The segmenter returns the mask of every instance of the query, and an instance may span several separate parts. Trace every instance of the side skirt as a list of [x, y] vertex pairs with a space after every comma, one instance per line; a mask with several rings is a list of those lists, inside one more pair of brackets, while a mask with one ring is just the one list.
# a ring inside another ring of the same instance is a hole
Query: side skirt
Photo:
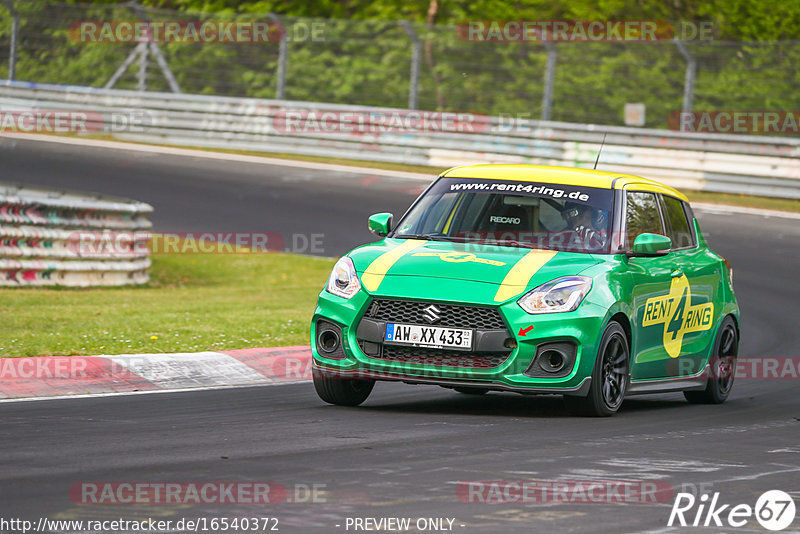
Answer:
[[707, 364], [703, 371], [695, 375], [685, 377], [658, 379], [641, 380], [631, 381], [626, 396], [630, 396], [643, 394], [673, 392], [680, 391], [702, 390], [706, 388], [711, 367]]

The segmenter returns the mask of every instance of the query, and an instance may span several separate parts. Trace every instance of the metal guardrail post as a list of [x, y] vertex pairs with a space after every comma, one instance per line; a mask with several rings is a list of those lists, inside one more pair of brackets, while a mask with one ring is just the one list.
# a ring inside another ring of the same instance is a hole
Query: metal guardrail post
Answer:
[[[140, 43], [141, 47], [137, 46], [139, 53], [139, 61], [137, 77], [137, 91], [144, 92], [147, 88], [147, 81], [148, 57], [151, 43], [147, 42]], [[133, 0], [130, 4], [130, 8], [136, 16], [145, 22], [149, 22], [149, 18], [146, 16], [142, 7], [136, 0]]]
[[412, 110], [418, 109], [418, 96], [420, 69], [422, 52], [422, 43], [410, 22], [403, 20], [400, 22], [412, 42], [412, 51], [410, 71], [408, 108]]
[[147, 88], [147, 75], [149, 51], [149, 44], [147, 42], [139, 55], [139, 60], [137, 78], [137, 91], [144, 92]]
[[[276, 74], [277, 78], [276, 83], [276, 99], [281, 100], [285, 99], [285, 95], [286, 79], [288, 63], [288, 44], [289, 38], [287, 28], [283, 27], [283, 34], [279, 42], [279, 52], [277, 70]], [[281, 26], [283, 25], [279, 16], [273, 13], [269, 13], [268, 18]]]
[[140, 54], [146, 53], [146, 43], [139, 43], [132, 52], [128, 55], [124, 61], [104, 86], [104, 89], [111, 89], [123, 75]]
[[149, 48], [161, 70], [170, 87], [171, 91], [178, 94], [182, 93], [180, 87], [171, 70], [159, 46], [155, 43], [149, 43]]
[[678, 49], [686, 61], [686, 66], [684, 88], [682, 111], [687, 112], [692, 110], [693, 106], [693, 96], [697, 63], [694, 57], [683, 42], [679, 40], [675, 40], [675, 43]]
[[12, 26], [10, 38], [9, 63], [9, 72], [8, 79], [13, 81], [15, 78], [16, 64], [17, 46], [19, 27], [19, 15], [14, 7], [13, 0], [2, 0], [8, 9], [12, 17]]
[[541, 120], [550, 120], [552, 112], [552, 107], [554, 88], [555, 73], [557, 58], [557, 51], [554, 43], [545, 42], [543, 44], [547, 52], [544, 86], [542, 101], [542, 109]]
[[[182, 93], [181, 89], [164, 56], [158, 44], [154, 42], [140, 42], [129, 55], [104, 86], [104, 90], [112, 88], [125, 73], [130, 66], [138, 57], [139, 61], [139, 67], [137, 77], [137, 90], [142, 92], [146, 91], [147, 83], [148, 56], [151, 52], [155, 58], [158, 65], [172, 92], [178, 94]], [[141, 5], [135, 2], [130, 4], [131, 9], [143, 22], [149, 22], [149, 18], [146, 15]]]

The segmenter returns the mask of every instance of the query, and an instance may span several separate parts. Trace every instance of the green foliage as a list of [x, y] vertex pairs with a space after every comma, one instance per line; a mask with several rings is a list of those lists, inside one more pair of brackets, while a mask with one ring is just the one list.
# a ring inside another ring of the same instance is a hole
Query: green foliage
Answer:
[[[457, 30], [457, 24], [472, 20], [651, 20], [712, 24], [712, 40], [687, 43], [697, 62], [694, 109], [796, 109], [796, 89], [800, 84], [800, 40], [800, 3], [785, 3], [780, 6], [749, 0], [574, 0], [569, 2], [477, 0], [440, 0], [433, 11], [430, 0], [340, 0], [259, 0], [251, 3], [234, 0], [141, 0], [151, 20], [267, 20], [267, 13], [279, 14], [289, 36], [286, 99], [402, 108], [407, 106], [413, 40], [399, 20], [410, 21], [421, 44], [419, 108], [433, 110], [455, 110], [533, 118], [541, 116], [546, 50], [539, 42], [468, 42]], [[647, 106], [647, 127], [666, 127], [668, 115], [681, 109], [686, 61], [672, 42], [652, 43], [558, 43], [552, 119], [565, 121], [621, 124], [626, 102], [644, 102]], [[129, 8], [107, 0], [86, 4], [15, 1], [21, 20], [17, 75], [20, 80], [102, 87], [136, 46], [132, 43], [82, 43], [69, 39], [69, 25], [85, 20], [135, 20], [139, 16]], [[187, 93], [275, 98], [279, 44], [172, 43], [159, 44], [182, 90]], [[7, 59], [11, 20], [8, 11], [0, 6], [0, 78], [8, 74]], [[160, 69], [151, 57], [147, 72], [147, 90], [169, 90]], [[135, 89], [139, 64], [134, 62], [117, 84], [117, 88]], [[436, 26], [428, 25], [429, 11]]]

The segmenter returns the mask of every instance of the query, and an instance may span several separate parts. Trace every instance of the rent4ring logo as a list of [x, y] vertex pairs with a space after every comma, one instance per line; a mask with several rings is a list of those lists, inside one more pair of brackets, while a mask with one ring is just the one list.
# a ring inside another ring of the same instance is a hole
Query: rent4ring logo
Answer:
[[707, 303], [695, 305], [691, 304], [691, 289], [687, 277], [684, 275], [672, 280], [669, 294], [648, 299], [645, 304], [644, 318], [642, 323], [643, 327], [659, 324], [664, 324], [663, 342], [667, 353], [673, 358], [680, 356], [684, 335], [690, 333], [709, 330], [711, 328], [714, 307], [713, 303]]
[[771, 490], [762, 494], [756, 501], [754, 506], [747, 504], [732, 505], [720, 503], [720, 492], [715, 492], [711, 497], [703, 493], [698, 499], [691, 493], [677, 493], [668, 521], [668, 526], [697, 527], [707, 527], [711, 526], [740, 528], [746, 525], [753, 518], [764, 528], [771, 531], [777, 531], [784, 530], [792, 524], [795, 518], [796, 506], [791, 496], [782, 490]]

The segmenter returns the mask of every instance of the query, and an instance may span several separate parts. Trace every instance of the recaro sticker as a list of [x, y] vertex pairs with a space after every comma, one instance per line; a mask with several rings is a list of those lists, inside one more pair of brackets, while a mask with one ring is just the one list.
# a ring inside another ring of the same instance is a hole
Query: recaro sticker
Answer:
[[679, 358], [682, 348], [684, 335], [691, 333], [710, 330], [712, 326], [714, 307], [713, 303], [707, 303], [691, 306], [691, 289], [687, 276], [683, 275], [672, 280], [670, 290], [667, 295], [651, 298], [646, 301], [642, 327], [663, 324], [663, 341], [665, 349], [671, 358]]

